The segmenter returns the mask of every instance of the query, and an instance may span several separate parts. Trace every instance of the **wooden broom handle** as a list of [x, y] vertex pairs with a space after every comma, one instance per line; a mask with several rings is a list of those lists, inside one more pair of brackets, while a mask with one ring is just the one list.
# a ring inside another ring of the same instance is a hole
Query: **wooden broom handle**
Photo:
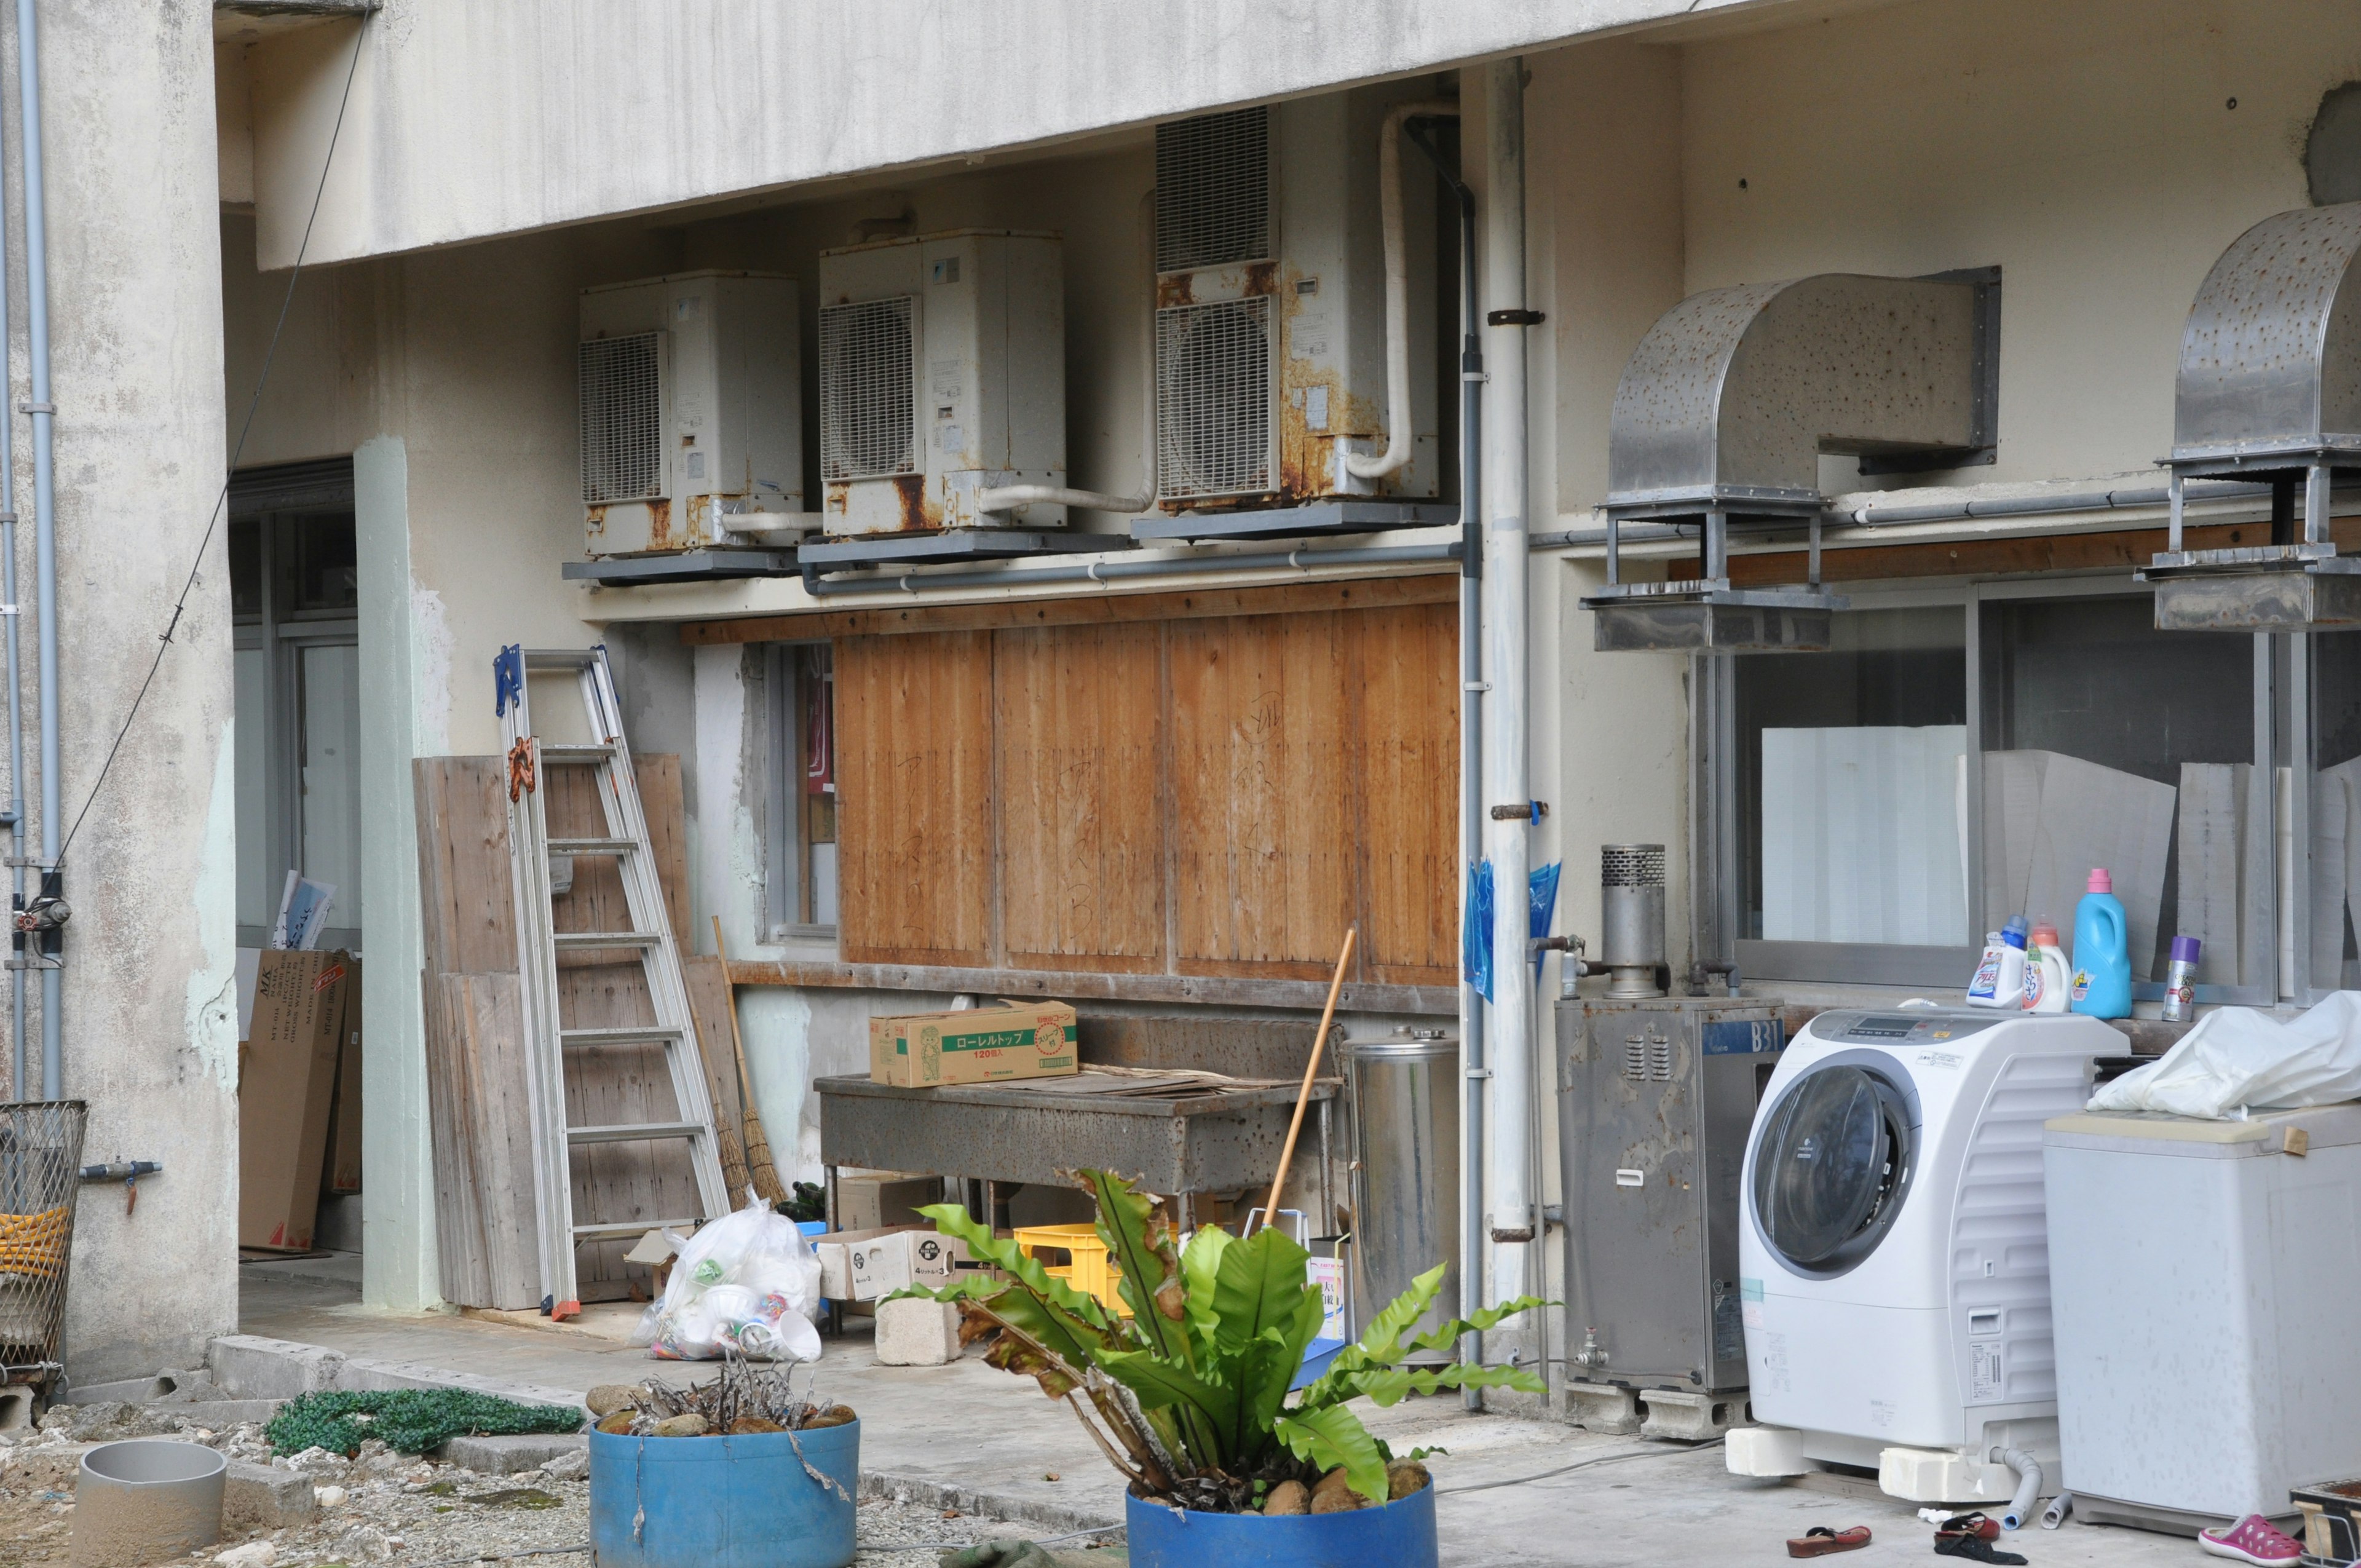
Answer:
[[1265, 1229], [1275, 1223], [1279, 1201], [1305, 1113], [1309, 1097], [1321, 1063], [1323, 1046], [1334, 1017], [1356, 938], [1356, 927], [1348, 927], [1309, 1060], [1302, 1080], [1278, 1168], [1264, 1210]]

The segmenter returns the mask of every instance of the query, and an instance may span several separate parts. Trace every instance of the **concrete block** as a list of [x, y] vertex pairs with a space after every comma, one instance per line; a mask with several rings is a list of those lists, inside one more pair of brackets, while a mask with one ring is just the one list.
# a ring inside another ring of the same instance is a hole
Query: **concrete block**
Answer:
[[1725, 1449], [1726, 1469], [1732, 1475], [1761, 1477], [1778, 1477], [1806, 1475], [1817, 1467], [1803, 1454], [1801, 1432], [1793, 1430], [1764, 1426], [1736, 1428], [1728, 1434]]
[[436, 1457], [467, 1469], [488, 1475], [511, 1475], [537, 1469], [547, 1463], [576, 1452], [587, 1453], [587, 1434], [575, 1433], [488, 1436], [460, 1436], [450, 1439], [436, 1453]]
[[1626, 1436], [1640, 1431], [1642, 1419], [1636, 1395], [1631, 1389], [1611, 1385], [1573, 1382], [1565, 1386], [1568, 1422], [1596, 1432]]
[[214, 1385], [238, 1398], [288, 1398], [305, 1393], [341, 1386], [338, 1380], [347, 1359], [342, 1353], [322, 1347], [258, 1336], [236, 1335], [215, 1338], [208, 1347], [207, 1366]]
[[946, 1365], [959, 1359], [958, 1314], [954, 1305], [917, 1297], [880, 1302], [876, 1310], [875, 1353], [881, 1365], [934, 1366]]
[[34, 1404], [34, 1389], [21, 1386], [0, 1387], [0, 1431], [10, 1431], [32, 1429], [35, 1423]]
[[137, 1403], [164, 1398], [174, 1390], [167, 1374], [148, 1376], [89, 1385], [71, 1385], [59, 1403], [71, 1405], [125, 1402]]
[[1912, 1502], [1943, 1504], [1969, 1504], [2007, 1500], [2014, 1491], [2017, 1477], [2004, 1465], [1979, 1460], [1973, 1453], [1895, 1446], [1880, 1450], [1879, 1486], [1886, 1495]]
[[1637, 1397], [1642, 1417], [1639, 1430], [1642, 1437], [1686, 1442], [1702, 1442], [1718, 1438], [1749, 1420], [1749, 1406], [1743, 1393], [1718, 1395], [1649, 1389]]
[[235, 1461], [226, 1465], [222, 1518], [225, 1532], [273, 1530], [311, 1520], [318, 1511], [312, 1477], [295, 1470]]

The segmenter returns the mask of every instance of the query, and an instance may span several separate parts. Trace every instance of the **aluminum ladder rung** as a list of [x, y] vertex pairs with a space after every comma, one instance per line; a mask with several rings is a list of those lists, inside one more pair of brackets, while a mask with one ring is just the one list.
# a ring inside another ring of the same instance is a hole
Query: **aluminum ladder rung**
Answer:
[[704, 1223], [697, 1217], [687, 1216], [645, 1221], [610, 1222], [574, 1225], [571, 1230], [577, 1241], [591, 1241], [639, 1236], [651, 1230], [663, 1229], [682, 1230], [695, 1227]]
[[553, 838], [546, 840], [546, 850], [552, 854], [586, 855], [591, 856], [609, 855], [620, 856], [637, 854], [641, 848], [637, 841], [628, 839], [581, 838]]
[[586, 670], [598, 661], [601, 649], [523, 649], [522, 653], [523, 666], [528, 670], [543, 670], [559, 672]]
[[643, 932], [561, 932], [554, 934], [555, 946], [560, 950], [595, 948], [645, 948], [662, 941], [661, 934]]
[[693, 1122], [657, 1123], [609, 1124], [567, 1128], [566, 1136], [569, 1146], [620, 1142], [705, 1138], [708, 1131], [703, 1124]]
[[534, 748], [539, 760], [544, 763], [568, 765], [601, 763], [612, 760], [613, 752], [609, 746], [592, 744], [540, 744]]
[[676, 1026], [659, 1025], [564, 1028], [557, 1031], [561, 1043], [567, 1047], [638, 1044], [676, 1044], [683, 1039], [684, 1031]]

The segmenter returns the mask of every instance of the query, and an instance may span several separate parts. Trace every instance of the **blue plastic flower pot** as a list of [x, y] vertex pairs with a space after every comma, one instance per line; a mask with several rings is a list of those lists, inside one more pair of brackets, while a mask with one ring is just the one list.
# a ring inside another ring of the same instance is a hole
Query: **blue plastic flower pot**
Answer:
[[1301, 1390], [1323, 1376], [1347, 1343], [1341, 1339], [1315, 1338], [1308, 1345], [1298, 1371], [1290, 1387], [1290, 1391]]
[[[589, 1435], [589, 1499], [593, 1561], [600, 1568], [848, 1568], [854, 1561], [860, 1422], [815, 1431], [688, 1438], [645, 1438], [594, 1432]], [[831, 1488], [811, 1479], [803, 1460], [835, 1484]]]
[[1383, 1507], [1322, 1515], [1268, 1516], [1180, 1511], [1134, 1497], [1126, 1499], [1130, 1568], [1436, 1568], [1439, 1558], [1433, 1488], [1430, 1486]]

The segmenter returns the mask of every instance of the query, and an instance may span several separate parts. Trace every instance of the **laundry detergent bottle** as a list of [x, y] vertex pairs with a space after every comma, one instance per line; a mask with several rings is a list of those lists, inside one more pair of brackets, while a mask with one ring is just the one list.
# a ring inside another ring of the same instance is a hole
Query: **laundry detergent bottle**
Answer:
[[2023, 916], [2012, 916], [2002, 931], [1989, 934], [1984, 953], [1965, 996], [1969, 1005], [2012, 1009], [2023, 1007], [2026, 973], [2026, 928]]
[[2045, 917], [2034, 922], [2026, 958], [2026, 972], [2023, 1007], [2026, 1012], [2060, 1014], [2067, 1010], [2071, 981], [2071, 966], [2061, 946], [2055, 923]]
[[2125, 908], [2113, 893], [2109, 871], [2097, 867], [2089, 873], [2088, 890], [2077, 907], [2073, 958], [2074, 969], [2070, 1004], [2072, 1012], [2101, 1018], [2124, 1018], [2131, 1016], [2131, 984], [2128, 957], [2128, 927]]

